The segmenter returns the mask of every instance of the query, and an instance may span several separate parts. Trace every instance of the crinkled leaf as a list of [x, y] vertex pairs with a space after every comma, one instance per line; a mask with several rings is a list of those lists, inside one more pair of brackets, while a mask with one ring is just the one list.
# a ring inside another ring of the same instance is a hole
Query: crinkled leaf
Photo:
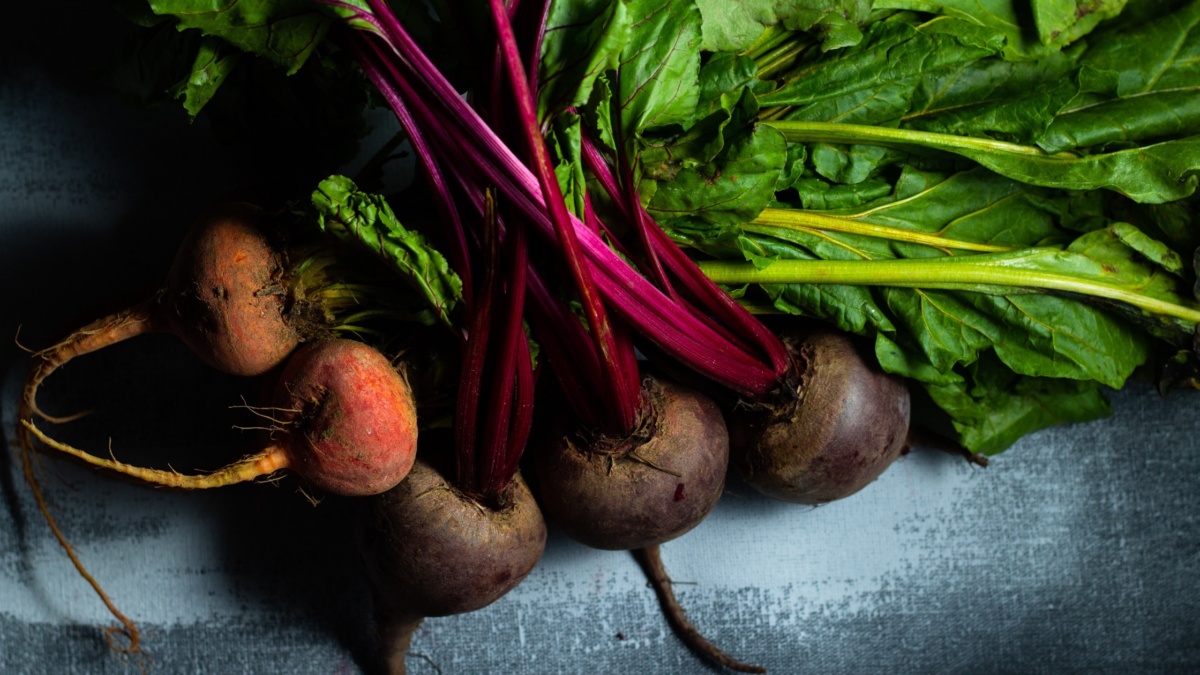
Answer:
[[816, 173], [833, 182], [845, 184], [858, 184], [872, 176], [879, 167], [895, 159], [896, 153], [882, 146], [856, 145], [847, 146], [818, 143], [811, 146], [809, 153], [813, 167]]
[[1096, 382], [1064, 379], [1020, 376], [1007, 369], [994, 358], [986, 356], [963, 370], [964, 377], [961, 381], [943, 384], [927, 384], [923, 387], [934, 403], [948, 414], [963, 446], [973, 452], [996, 454], [1008, 448], [1024, 435], [1059, 424], [1085, 422], [1107, 417], [1112, 411]]
[[755, 78], [756, 65], [752, 59], [732, 54], [716, 54], [701, 68], [699, 76], [700, 88], [696, 114], [697, 121], [681, 133], [646, 133], [642, 135], [638, 160], [644, 177], [655, 180], [673, 180], [681, 169], [693, 169], [712, 162], [725, 148], [725, 129], [733, 119], [735, 133], [746, 134], [749, 130], [744, 123], [755, 115], [757, 108], [753, 96], [746, 92], [764, 84]]
[[827, 210], [853, 208], [887, 196], [892, 192], [893, 186], [885, 180], [873, 179], [853, 184], [832, 184], [819, 178], [811, 177], [798, 180], [791, 184], [796, 191], [802, 208], [817, 210]]
[[213, 96], [239, 62], [243, 53], [221, 40], [208, 36], [201, 38], [198, 52], [186, 79], [174, 88], [175, 98], [182, 98], [184, 108], [193, 119]]
[[352, 237], [384, 259], [426, 299], [442, 323], [451, 325], [450, 313], [461, 298], [462, 284], [443, 256], [419, 233], [408, 230], [398, 220], [387, 201], [380, 195], [360, 192], [351, 180], [343, 176], [332, 176], [321, 182], [312, 195], [312, 203], [317, 212], [318, 225], [324, 230], [341, 237]]
[[663, 180], [673, 180], [681, 170], [694, 168], [711, 163], [724, 148], [724, 129], [732, 117], [727, 110], [717, 110], [693, 125], [683, 133], [664, 137], [648, 134], [641, 138], [639, 160], [644, 179]]
[[647, 207], [652, 216], [661, 223], [682, 218], [692, 221], [700, 221], [722, 225], [731, 225], [754, 218], [773, 199], [776, 180], [785, 164], [786, 146], [782, 136], [769, 127], [759, 126], [748, 133], [729, 141], [722, 153], [711, 163], [691, 169], [682, 170], [671, 180], [659, 184]]
[[729, 111], [738, 104], [744, 89], [748, 87], [756, 91], [767, 89], [770, 85], [757, 79], [757, 64], [752, 58], [730, 53], [718, 53], [711, 56], [702, 66], [698, 75], [700, 90], [698, 95], [697, 116], [701, 117], [720, 110]]
[[221, 38], [244, 51], [265, 57], [281, 66], [290, 74], [296, 72], [304, 63], [329, 29], [331, 20], [311, 0], [150, 0], [150, 6], [155, 14], [177, 17], [179, 30], [198, 28], [203, 34]]
[[781, 191], [786, 190], [796, 185], [807, 172], [805, 165], [808, 157], [807, 147], [802, 144], [792, 144], [787, 147], [784, 166], [776, 182], [775, 191]]

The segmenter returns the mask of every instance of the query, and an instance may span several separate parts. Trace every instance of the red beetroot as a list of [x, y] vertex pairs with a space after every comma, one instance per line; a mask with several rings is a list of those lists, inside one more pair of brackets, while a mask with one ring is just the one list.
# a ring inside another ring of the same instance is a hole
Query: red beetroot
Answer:
[[829, 331], [817, 331], [804, 336], [788, 335], [784, 337], [800, 374], [794, 398], [775, 405], [744, 406], [730, 414], [731, 462], [745, 481], [761, 493], [785, 501], [817, 505], [852, 495], [877, 478], [905, 450], [910, 416], [910, 398], [903, 381], [868, 364], [853, 341], [845, 335]]
[[676, 538], [697, 525], [716, 505], [723, 491], [729, 448], [726, 426], [716, 403], [699, 393], [668, 382], [647, 377], [644, 388], [648, 412], [639, 428], [626, 439], [587, 438], [558, 426], [548, 431], [534, 459], [539, 499], [548, 517], [570, 536], [592, 547], [613, 550], [641, 548]]
[[441, 471], [419, 458], [406, 480], [387, 492], [369, 499], [357, 528], [360, 548], [372, 593], [383, 655], [391, 674], [405, 673], [404, 660], [413, 633], [423, 618], [463, 613], [488, 606], [520, 583], [538, 563], [544, 550], [547, 533], [542, 515], [522, 477], [517, 474], [494, 508], [475, 501], [452, 485]]

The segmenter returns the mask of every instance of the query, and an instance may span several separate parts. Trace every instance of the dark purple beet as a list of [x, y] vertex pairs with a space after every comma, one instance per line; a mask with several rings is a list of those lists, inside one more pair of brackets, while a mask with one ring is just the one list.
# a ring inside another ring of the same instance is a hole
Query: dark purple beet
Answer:
[[902, 453], [906, 445], [910, 414], [910, 398], [903, 381], [868, 364], [851, 338], [831, 331], [818, 331], [801, 337], [783, 336], [800, 373], [795, 399], [772, 405], [741, 406], [730, 413], [731, 462], [742, 478], [759, 492], [784, 501], [818, 505], [854, 494], [876, 479]]
[[540, 434], [533, 465], [537, 478], [538, 496], [547, 517], [571, 537], [597, 549], [620, 550], [641, 548], [670, 540], [693, 528], [712, 510], [723, 492], [728, 460], [728, 436], [721, 412], [712, 400], [698, 392], [648, 377], [643, 387], [648, 411], [641, 426], [631, 437], [619, 439], [589, 437], [569, 429], [570, 419], [562, 418]]
[[464, 495], [427, 461], [419, 457], [406, 479], [388, 492], [369, 498], [358, 528], [359, 545], [372, 591], [383, 654], [392, 674], [404, 672], [404, 656], [413, 632], [423, 618], [469, 612], [491, 604], [520, 583], [540, 560], [547, 537], [546, 525], [535, 500], [519, 473], [503, 495], [498, 509], [483, 505]]

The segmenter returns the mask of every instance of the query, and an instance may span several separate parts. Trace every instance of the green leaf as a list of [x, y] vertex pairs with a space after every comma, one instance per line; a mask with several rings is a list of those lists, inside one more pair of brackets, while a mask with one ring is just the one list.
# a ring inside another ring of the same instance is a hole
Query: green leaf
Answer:
[[385, 260], [425, 298], [443, 324], [451, 326], [450, 314], [462, 296], [462, 283], [440, 252], [433, 248], [421, 234], [408, 230], [400, 222], [383, 196], [360, 192], [351, 180], [343, 176], [332, 176], [321, 182], [312, 195], [312, 203], [317, 212], [319, 225], [323, 231], [331, 232], [339, 237], [355, 239]]
[[281, 66], [290, 74], [298, 71], [325, 35], [332, 21], [310, 0], [150, 0], [150, 6], [155, 14], [177, 17], [179, 30], [198, 29], [204, 34], [221, 38], [240, 49], [266, 58]]
[[1039, 40], [1044, 45], [1063, 45], [1068, 44], [1088, 33], [1102, 21], [1116, 16], [1122, 11], [1127, 0], [1032, 0], [1034, 20]]
[[856, 44], [861, 35], [857, 27], [865, 23], [870, 15], [872, 4], [869, 0], [744, 0], [737, 2], [726, 0], [696, 0], [703, 18], [703, 48], [708, 51], [740, 52], [748, 48], [769, 26], [783, 25], [792, 30], [807, 31], [816, 27], [825, 37], [825, 50]]
[[692, 0], [632, 0], [629, 5], [631, 28], [630, 37], [620, 56], [618, 81], [614, 89], [620, 116], [620, 128], [624, 139], [631, 141], [648, 129], [673, 125], [688, 126], [694, 121], [699, 98], [700, 14]]
[[984, 136], [1020, 143], [1031, 143], [1042, 135], [1060, 113], [1079, 92], [1075, 76], [1081, 50], [1074, 49], [1056, 53], [1036, 61], [1014, 63], [997, 58], [982, 59], [965, 67], [937, 73], [924, 80], [914, 93], [911, 108], [901, 121], [901, 126], [928, 131], [961, 135]]
[[679, 171], [673, 179], [659, 184], [647, 206], [648, 211], [660, 224], [677, 219], [721, 225], [732, 225], [752, 219], [772, 200], [777, 179], [785, 164], [786, 145], [781, 134], [766, 126], [747, 127], [748, 132], [730, 141], [719, 156], [709, 164]]
[[851, 185], [861, 183], [870, 177], [883, 165], [891, 163], [897, 154], [882, 146], [856, 145], [847, 146], [819, 143], [813, 144], [809, 152], [814, 170], [820, 175], [833, 182]]
[[1075, 190], [1109, 189], [1123, 194], [1138, 202], [1159, 203], [1187, 197], [1195, 191], [1200, 171], [1200, 136], [1176, 139], [1151, 145], [1091, 155], [1048, 154], [1034, 147], [952, 135], [859, 125], [782, 121], [770, 123], [782, 131], [790, 142], [874, 143], [894, 147], [939, 150], [963, 156], [1007, 177], [1034, 185]]
[[873, 179], [853, 184], [831, 184], [816, 177], [797, 180], [791, 185], [796, 189], [799, 200], [803, 208], [815, 210], [829, 210], [853, 208], [887, 196], [892, 192], [894, 186], [883, 180]]
[[175, 98], [183, 98], [183, 105], [190, 117], [194, 118], [214, 95], [241, 59], [242, 53], [223, 41], [206, 35], [201, 39], [199, 48], [188, 77], [173, 88]]
[[1191, 2], [1180, 9], [1134, 29], [1102, 36], [1086, 53], [1081, 64], [1080, 83], [1084, 93], [1062, 112], [1036, 144], [1050, 152], [1117, 142], [1125, 143], [1200, 133], [1200, 2]]
[[[1188, 297], [1190, 282], [1177, 276], [1183, 261], [1165, 245], [1126, 223], [1109, 223], [1075, 238], [1064, 226], [1094, 219], [1095, 200], [1020, 183], [981, 168], [947, 175], [905, 168], [890, 195], [850, 208], [825, 211], [765, 212], [735, 236], [726, 228], [677, 223], [671, 235], [718, 259], [750, 261], [737, 267], [745, 273], [726, 275], [715, 262], [700, 261], [701, 268], [718, 282], [766, 295], [778, 311], [818, 318], [874, 340], [881, 367], [921, 383], [954, 424], [962, 441], [975, 450], [999, 451], [1024, 434], [1054, 423], [1092, 418], [1107, 412], [1098, 386], [1119, 387], [1152, 356], [1152, 335], [1188, 345], [1200, 319], [1200, 305]], [[1009, 252], [973, 253], [963, 245], [1007, 247]], [[1042, 279], [1075, 279], [1067, 286], [1043, 285]], [[992, 267], [997, 274], [964, 273]], [[1137, 304], [1121, 304], [1133, 296]]]
[[568, 112], [557, 116], [551, 124], [551, 129], [546, 138], [548, 151], [555, 166], [555, 173], [566, 204], [571, 212], [580, 217], [584, 215], [584, 207], [587, 185], [582, 156], [581, 118], [577, 115]]
[[997, 53], [1004, 42], [982, 33], [970, 24], [954, 20], [917, 26], [896, 20], [871, 24], [862, 43], [853, 48], [839, 51], [801, 69], [777, 90], [759, 96], [761, 107], [789, 107], [786, 119], [796, 120], [888, 125], [897, 123], [911, 109], [913, 97], [930, 79], [943, 76], [979, 59]]
[[1096, 382], [1022, 376], [1009, 371], [993, 357], [986, 356], [962, 371], [964, 376], [960, 381], [944, 384], [927, 384], [923, 387], [935, 404], [948, 414], [963, 446], [973, 452], [996, 454], [1006, 449], [1026, 434], [1060, 424], [1086, 422], [1106, 417], [1112, 413]]
[[1025, 13], [1031, 6], [1020, 0], [876, 0], [875, 9], [905, 9], [944, 15], [971, 22], [1005, 39], [1004, 58], [1015, 61], [1037, 59], [1060, 49], [1089, 33], [1103, 20], [1118, 15], [1127, 0], [1032, 0], [1033, 20], [1028, 19]]
[[617, 68], [619, 55], [630, 37], [630, 19], [625, 2], [618, 0], [557, 0], [551, 3], [546, 23], [539, 70], [538, 115], [542, 122], [568, 107], [581, 105], [588, 100], [597, 77], [606, 70]]

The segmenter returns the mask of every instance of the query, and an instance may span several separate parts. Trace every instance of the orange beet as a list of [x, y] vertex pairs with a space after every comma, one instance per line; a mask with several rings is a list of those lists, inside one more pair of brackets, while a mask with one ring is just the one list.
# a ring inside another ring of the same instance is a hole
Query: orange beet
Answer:
[[298, 350], [287, 362], [275, 388], [273, 401], [281, 427], [275, 439], [288, 457], [288, 467], [308, 485], [327, 492], [343, 495], [366, 495], [382, 493], [400, 482], [412, 467], [416, 452], [417, 422], [413, 394], [406, 380], [380, 352], [362, 343], [344, 338], [308, 344]]

